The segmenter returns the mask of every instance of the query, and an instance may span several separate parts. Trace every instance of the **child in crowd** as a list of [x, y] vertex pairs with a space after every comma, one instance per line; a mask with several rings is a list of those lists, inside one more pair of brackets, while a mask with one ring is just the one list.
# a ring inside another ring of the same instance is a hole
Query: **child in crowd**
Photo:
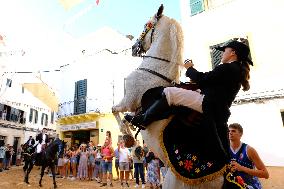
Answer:
[[72, 176], [73, 174], [72, 180], [76, 180], [75, 179], [77, 175], [77, 147], [76, 145], [72, 147], [69, 154], [70, 154], [70, 161], [72, 172]]
[[93, 176], [95, 164], [95, 153], [94, 148], [92, 140], [90, 143], [89, 141], [88, 154], [89, 152], [88, 161], [88, 180], [93, 180]]
[[101, 165], [103, 160], [102, 157], [101, 149], [101, 145], [97, 145], [97, 147], [94, 153], [95, 159], [95, 169], [94, 173], [95, 179], [98, 183], [101, 183], [102, 179], [102, 165]]
[[146, 156], [146, 160], [148, 164], [147, 173], [147, 180], [150, 184], [150, 189], [158, 188], [160, 183], [160, 173], [159, 164], [159, 160], [151, 150], [149, 150], [148, 154]]
[[63, 164], [64, 177], [62, 178], [68, 178], [70, 174], [70, 154], [69, 156], [70, 152], [68, 148], [68, 151], [66, 148], [66, 152], [64, 154], [63, 160], [64, 166]]

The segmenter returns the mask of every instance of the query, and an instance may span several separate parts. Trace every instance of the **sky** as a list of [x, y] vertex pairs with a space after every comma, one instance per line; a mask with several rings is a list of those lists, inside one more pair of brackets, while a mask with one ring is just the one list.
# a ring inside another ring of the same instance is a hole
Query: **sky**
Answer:
[[[98, 0], [0, 0], [0, 35], [4, 37], [5, 46], [6, 50], [14, 51], [19, 54], [25, 51], [25, 56], [19, 60], [11, 60], [9, 63], [11, 70], [20, 69], [21, 71], [53, 69], [54, 65], [62, 65], [63, 58], [65, 62], [72, 61], [68, 53], [69, 42], [95, 32], [101, 28], [106, 26], [110, 27], [123, 35], [133, 35], [136, 39], [143, 30], [144, 25], [157, 11], [160, 5], [164, 3], [164, 14], [177, 20], [180, 21], [180, 0], [99, 0], [98, 4], [96, 3]], [[67, 10], [61, 2], [65, 2], [75, 1], [82, 2]]]
[[[160, 4], [164, 4], [165, 9], [164, 12], [169, 16], [180, 20], [180, 4], [178, 0], [169, 0], [165, 1], [161, 0], [100, 0], [98, 5], [96, 4], [96, 0], [81, 0], [82, 2], [68, 10], [66, 10], [60, 1], [65, 1], [63, 0], [0, 0], [1, 4], [0, 9], [0, 35], [6, 35], [9, 40], [14, 41], [11, 38], [22, 38], [30, 40], [30, 38], [39, 38], [43, 36], [50, 40], [59, 40], [64, 33], [68, 33], [73, 37], [80, 37], [92, 32], [103, 26], [109, 26], [121, 33], [125, 35], [130, 34], [137, 37], [143, 29], [143, 27], [146, 22], [158, 9]], [[20, 39], [19, 42], [24, 40]]]
[[[4, 36], [6, 49], [20, 52], [25, 51], [25, 56], [17, 56], [7, 59], [8, 67], [13, 71], [37, 71], [58, 69], [58, 65], [60, 66], [65, 64], [65, 62], [72, 63], [74, 56], [69, 52], [68, 41], [75, 39], [83, 38], [106, 26], [110, 27], [123, 35], [133, 35], [136, 39], [143, 30], [144, 25], [157, 11], [160, 5], [164, 4], [164, 14], [177, 20], [180, 21], [180, 1], [178, 0], [99, 0], [98, 5], [96, 0], [65, 0], [66, 1], [80, 1], [82, 2], [67, 10], [62, 4], [63, 0], [0, 0], [0, 35]], [[44, 78], [47, 83], [53, 85], [50, 87], [57, 90], [61, 88], [60, 85], [54, 86], [60, 79], [64, 82], [76, 78], [66, 78], [67, 70], [64, 72], [59, 72], [43, 74]], [[110, 90], [113, 86], [108, 82]], [[73, 97], [73, 92], [70, 91], [71, 97]], [[73, 89], [73, 81], [70, 89]], [[65, 96], [62, 92], [59, 96]], [[66, 98], [62, 101], [67, 101]], [[46, 80], [49, 76], [48, 82]]]

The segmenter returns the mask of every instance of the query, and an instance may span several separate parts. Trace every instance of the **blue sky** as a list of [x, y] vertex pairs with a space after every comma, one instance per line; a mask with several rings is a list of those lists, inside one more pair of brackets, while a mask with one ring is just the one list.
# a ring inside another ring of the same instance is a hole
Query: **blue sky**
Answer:
[[[102, 26], [106, 25], [110, 26], [118, 31], [123, 34], [131, 34], [135, 36], [139, 35], [148, 19], [158, 10], [159, 6], [163, 3], [165, 7], [165, 14], [178, 20], [180, 20], [180, 8], [178, 0], [170, 0], [166, 1], [156, 0], [100, 0], [99, 5], [95, 7], [91, 10], [80, 17], [66, 28], [67, 31], [76, 35], [82, 35], [86, 33], [91, 32], [97, 29]], [[88, 0], [71, 10], [69, 14], [71, 15], [86, 7], [95, 0]]]
[[8, 27], [13, 27], [13, 29], [9, 30], [15, 32], [15, 30], [19, 32], [29, 30], [25, 33], [36, 33], [40, 31], [44, 31], [54, 33], [54, 35], [62, 32], [67, 32], [74, 37], [79, 37], [95, 31], [99, 28], [105, 26], [109, 26], [123, 34], [131, 34], [136, 37], [142, 32], [145, 23], [158, 9], [163, 2], [165, 9], [164, 14], [180, 21], [180, 6], [179, 0], [109, 0], [100, 0], [98, 6], [94, 6], [80, 16], [75, 16], [81, 13], [97, 1], [93, 0], [83, 0], [83, 2], [67, 11], [63, 7], [59, 0], [0, 0], [1, 4], [0, 9], [0, 34], [7, 31]]
[[157, 11], [160, 5], [164, 3], [164, 14], [177, 20], [180, 21], [180, 0], [100, 0], [98, 5], [96, 5], [96, 0], [80, 0], [83, 2], [68, 10], [66, 10], [60, 2], [61, 0], [0, 0], [0, 35], [3, 35], [6, 43], [6, 49], [20, 52], [24, 50], [27, 58], [21, 60], [21, 65], [26, 68], [28, 63], [34, 64], [33, 69], [41, 69], [47, 65], [55, 64], [62, 61], [57, 58], [55, 60], [51, 57], [58, 57], [63, 53], [67, 53], [68, 42], [74, 39], [82, 37], [94, 32], [103, 27], [108, 26], [124, 35], [130, 34], [137, 38], [143, 30], [144, 25]]

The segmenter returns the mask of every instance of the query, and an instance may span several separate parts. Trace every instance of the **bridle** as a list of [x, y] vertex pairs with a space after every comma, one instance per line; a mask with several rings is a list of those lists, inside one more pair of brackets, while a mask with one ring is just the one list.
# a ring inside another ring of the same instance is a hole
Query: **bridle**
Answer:
[[[139, 56], [145, 58], [150, 58], [162, 61], [169, 63], [170, 61], [166, 59], [154, 56], [146, 55], [140, 55], [145, 51], [143, 47], [142, 42], [149, 31], [151, 30], [150, 43], [151, 41], [150, 46], [152, 43], [156, 25], [161, 17], [162, 17], [162, 14], [158, 15], [156, 14], [152, 22], [150, 20], [149, 22], [145, 24], [144, 29], [140, 36], [137, 40], [136, 44], [136, 49], [135, 49], [138, 55]], [[176, 82], [161, 74], [157, 72], [147, 68], [137, 68], [137, 70], [140, 70], [145, 71], [161, 78], [170, 83], [174, 85], [176, 85]]]

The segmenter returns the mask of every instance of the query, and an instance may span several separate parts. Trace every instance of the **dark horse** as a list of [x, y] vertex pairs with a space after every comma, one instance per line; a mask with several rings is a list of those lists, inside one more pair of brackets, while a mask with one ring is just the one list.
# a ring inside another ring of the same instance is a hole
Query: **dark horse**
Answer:
[[[56, 188], [57, 187], [55, 179], [55, 160], [57, 157], [57, 153], [58, 151], [58, 156], [62, 158], [65, 146], [65, 142], [59, 139], [57, 139], [47, 146], [47, 148], [41, 153], [40, 157], [40, 161], [39, 164], [41, 167], [41, 177], [39, 183], [40, 188], [42, 186], [41, 181], [42, 183], [42, 176], [43, 178], [45, 168], [48, 167], [50, 168], [52, 172], [54, 188]], [[28, 178], [29, 180], [29, 175], [35, 163], [35, 153], [31, 153], [33, 154], [26, 154], [25, 157], [25, 164], [24, 169], [23, 167], [25, 173], [25, 177], [24, 181], [28, 184], [29, 184]]]

